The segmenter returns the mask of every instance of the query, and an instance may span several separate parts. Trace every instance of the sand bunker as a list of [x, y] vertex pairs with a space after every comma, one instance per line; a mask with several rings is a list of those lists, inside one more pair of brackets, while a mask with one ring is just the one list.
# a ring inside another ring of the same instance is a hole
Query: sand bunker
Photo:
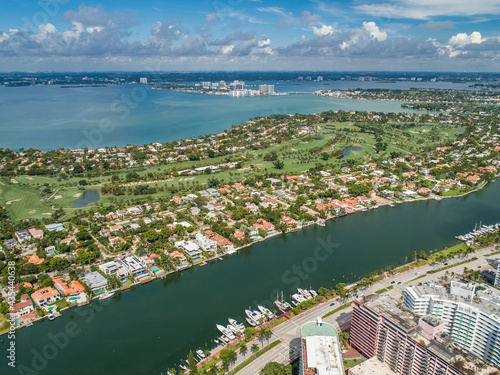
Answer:
[[27, 213], [31, 215], [32, 215], [36, 213], [36, 210], [32, 210]]
[[81, 196], [81, 193], [77, 193], [71, 196], [77, 198]]
[[10, 201], [8, 201], [7, 200], [6, 205], [9, 205], [13, 203], [13, 202], [17, 202], [22, 200], [23, 199], [19, 198], [18, 199]]
[[34, 180], [34, 178], [29, 176], [26, 176], [26, 179], [29, 180]]
[[58, 195], [54, 196], [54, 199], [60, 199], [63, 197], [61, 195]]
[[14, 179], [9, 180], [12, 182], [10, 183], [17, 184], [18, 182], [18, 181]]
[[43, 213], [41, 215], [46, 216], [50, 216], [53, 214], [49, 213]]

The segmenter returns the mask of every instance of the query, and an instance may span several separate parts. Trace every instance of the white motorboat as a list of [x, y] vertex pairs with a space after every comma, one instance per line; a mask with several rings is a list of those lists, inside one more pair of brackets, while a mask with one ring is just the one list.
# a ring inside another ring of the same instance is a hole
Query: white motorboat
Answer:
[[292, 298], [296, 303], [297, 304], [301, 303], [305, 301], [306, 301], [306, 300], [302, 294], [300, 294], [296, 293], [291, 296]]
[[99, 296], [100, 301], [101, 300], [104, 300], [109, 298], [113, 296], [115, 292], [107, 292]]
[[245, 328], [244, 324], [233, 319], [229, 318], [228, 319], [229, 323], [239, 332], [243, 332]]
[[258, 305], [258, 308], [263, 315], [268, 319], [271, 319], [275, 317], [275, 314], [274, 314], [268, 309], [267, 308], [260, 305]]
[[311, 293], [307, 290], [305, 290], [298, 288], [297, 291], [307, 300], [311, 299], [312, 297]]

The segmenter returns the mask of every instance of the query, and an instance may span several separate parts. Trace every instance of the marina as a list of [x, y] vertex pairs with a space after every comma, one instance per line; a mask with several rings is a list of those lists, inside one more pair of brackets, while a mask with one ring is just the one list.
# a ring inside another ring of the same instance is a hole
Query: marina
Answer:
[[[481, 190], [464, 197], [438, 201], [432, 200], [399, 204], [392, 208], [384, 205], [378, 209], [347, 216], [341, 220], [326, 222], [326, 226], [313, 225], [299, 231], [276, 237], [241, 250], [220, 262], [209, 262], [205, 267], [193, 267], [181, 273], [168, 274], [165, 278], [137, 287], [131, 288], [113, 298], [92, 301], [87, 305], [66, 310], [64, 315], [47, 324], [36, 322], [27, 330], [20, 330], [15, 334], [19, 344], [17, 354], [19, 364], [30, 365], [32, 350], [40, 350], [49, 341], [47, 333], [61, 331], [70, 321], [79, 325], [81, 333], [72, 339], [68, 349], [59, 353], [58, 362], [49, 361], [45, 371], [58, 375], [78, 360], [78, 353], [84, 353], [90, 339], [95, 343], [96, 356], [84, 369], [73, 368], [73, 375], [84, 375], [88, 373], [157, 374], [179, 364], [179, 358], [186, 358], [191, 349], [211, 349], [217, 344], [225, 344], [227, 340], [218, 339], [222, 334], [215, 328], [215, 324], [227, 325], [228, 316], [247, 325], [245, 309], [256, 310], [258, 305], [270, 307], [277, 301], [291, 304], [290, 294], [298, 294], [297, 288], [318, 290], [321, 286], [332, 288], [340, 280], [348, 284], [369, 275], [373, 270], [399, 264], [416, 249], [440, 249], [460, 243], [454, 236], [470, 231], [477, 222], [497, 223], [500, 206], [500, 183], [491, 183]], [[333, 245], [330, 256], [320, 246], [322, 262], [315, 260], [314, 251], [321, 243]], [[203, 305], [204, 319], [193, 319], [188, 311], [199, 309]], [[127, 340], [131, 337], [143, 344], [130, 347]], [[129, 360], [135, 355], [145, 359], [139, 363]], [[141, 324], [131, 326], [130, 319], [139, 319]], [[257, 271], [267, 277], [256, 277]], [[0, 348], [6, 350], [5, 341]], [[384, 241], [390, 235], [391, 242]]]
[[473, 230], [463, 235], [460, 235], [456, 236], [456, 238], [467, 243], [468, 242], [473, 240], [477, 237], [483, 235], [487, 233], [493, 233], [497, 232], [500, 228], [500, 222], [497, 223], [492, 225], [483, 225], [481, 221], [478, 226], [477, 224], [476, 224]]

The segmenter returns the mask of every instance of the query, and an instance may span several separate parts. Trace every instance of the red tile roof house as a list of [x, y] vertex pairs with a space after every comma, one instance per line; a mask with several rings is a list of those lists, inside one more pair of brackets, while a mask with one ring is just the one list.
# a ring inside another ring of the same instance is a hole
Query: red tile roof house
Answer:
[[243, 239], [245, 236], [244, 232], [241, 231], [237, 229], [236, 228], [234, 233], [235, 234], [233, 234], [236, 239]]
[[34, 302], [40, 307], [46, 306], [47, 304], [60, 300], [60, 296], [59, 292], [51, 287], [48, 287], [41, 289], [31, 294], [31, 297]]
[[[20, 302], [13, 305], [12, 309], [9, 310], [10, 315], [11, 319], [16, 320], [26, 316], [34, 311], [34, 308], [33, 303], [27, 294], [23, 294], [21, 297]], [[32, 318], [36, 318], [36, 314], [35, 316]]]
[[205, 236], [215, 241], [217, 241], [217, 245], [221, 247], [223, 247], [228, 250], [232, 250], [234, 247], [233, 243], [228, 240], [222, 236], [212, 231], [206, 231]]
[[258, 229], [262, 229], [267, 231], [268, 232], [273, 231], [275, 228], [273, 224], [264, 220], [264, 219], [261, 218], [257, 220], [257, 223], [253, 224], [254, 227]]
[[468, 176], [466, 179], [466, 180], [471, 182], [475, 184], [477, 184], [477, 183], [480, 179], [481, 178], [477, 175], [472, 175], [474, 176]]
[[69, 295], [78, 294], [85, 291], [85, 289], [77, 280], [73, 280], [71, 281], [69, 286], [68, 287], [67, 283], [60, 279], [54, 279], [54, 284], [56, 288], [57, 289], [62, 293], [65, 295]]
[[35, 254], [30, 255], [32, 256], [27, 256], [27, 262], [33, 264], [39, 264], [43, 262], [45, 258], [40, 258]]
[[428, 195], [430, 194], [431, 190], [429, 188], [425, 187], [422, 187], [418, 189], [417, 192], [421, 194]]

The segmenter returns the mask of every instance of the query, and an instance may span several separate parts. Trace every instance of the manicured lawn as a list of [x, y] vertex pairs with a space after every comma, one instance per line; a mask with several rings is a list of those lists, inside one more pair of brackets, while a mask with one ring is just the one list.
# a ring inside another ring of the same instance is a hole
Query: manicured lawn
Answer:
[[49, 217], [52, 215], [53, 211], [50, 205], [44, 202], [42, 197], [37, 190], [31, 187], [21, 186], [14, 184], [8, 184], [4, 185], [0, 185], [0, 205], [6, 208], [9, 216], [13, 221], [17, 221], [31, 218], [36, 219], [41, 219]]
[[468, 247], [464, 244], [463, 243], [456, 245], [438, 252], [433, 254], [429, 257], [429, 261], [433, 263], [436, 259], [438, 254], [443, 254], [447, 256], [449, 256], [455, 252], [456, 252], [459, 250], [464, 250]]

